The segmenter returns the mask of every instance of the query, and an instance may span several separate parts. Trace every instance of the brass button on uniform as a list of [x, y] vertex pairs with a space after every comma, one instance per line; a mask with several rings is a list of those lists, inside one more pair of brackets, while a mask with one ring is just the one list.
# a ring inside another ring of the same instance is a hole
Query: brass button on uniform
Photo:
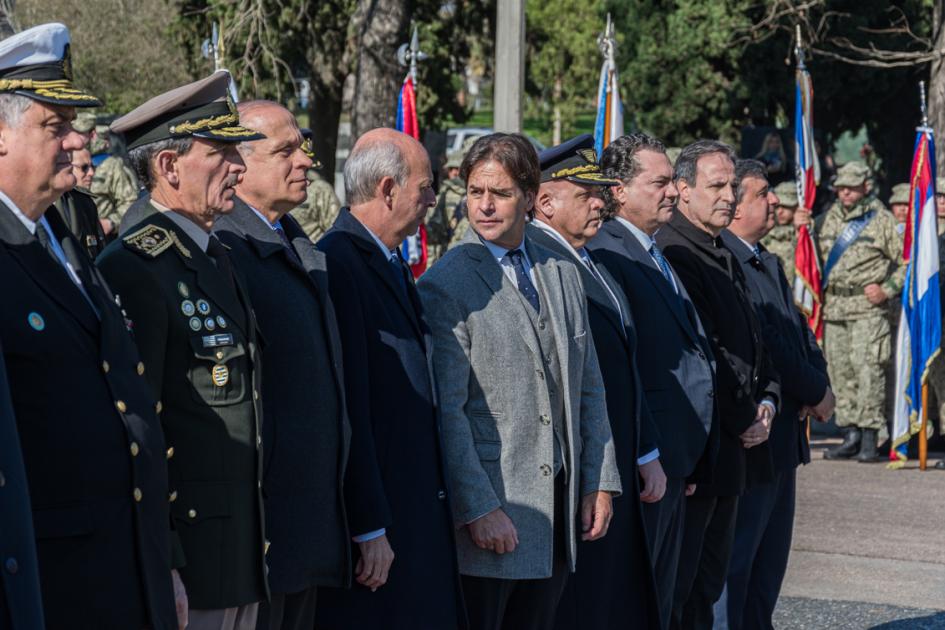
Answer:
[[110, 369], [110, 364], [106, 361], [102, 361], [102, 366], [103, 372], [107, 374], [108, 373]]
[[132, 456], [135, 457], [139, 454], [139, 446], [136, 442], [132, 441], [130, 445], [130, 451]]
[[137, 502], [141, 501], [143, 497], [142, 491], [138, 488], [134, 488], [133, 493], [134, 500]]
[[115, 405], [117, 409], [120, 413], [125, 413], [127, 409], [125, 402], [121, 400], [116, 400]]
[[177, 491], [172, 491], [169, 495], [168, 499], [169, 503], [176, 501], [178, 495]]
[[138, 375], [143, 375], [145, 370], [145, 367], [142, 361], [137, 364], [136, 370]]
[[195, 509], [191, 508], [188, 512], [188, 517], [192, 519], [196, 518], [197, 514], [197, 512]]
[[224, 355], [223, 351], [219, 350], [218, 350], [215, 355], [217, 359], [218, 360], [222, 360], [224, 356]]
[[166, 451], [166, 459], [171, 459], [174, 455], [174, 447], [169, 447]]

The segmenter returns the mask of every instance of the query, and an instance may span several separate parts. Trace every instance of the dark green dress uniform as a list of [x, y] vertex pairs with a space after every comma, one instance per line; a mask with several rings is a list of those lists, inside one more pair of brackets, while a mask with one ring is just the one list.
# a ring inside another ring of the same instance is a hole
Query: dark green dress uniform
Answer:
[[264, 567], [265, 548], [263, 521], [260, 380], [255, 323], [248, 297], [239, 280], [208, 255], [175, 221], [152, 205], [149, 213], [130, 233], [108, 246], [97, 262], [129, 315], [147, 369], [146, 376], [154, 396], [162, 402], [161, 422], [173, 456], [168, 460], [171, 492], [176, 496], [170, 508], [183, 557], [175, 555], [188, 596], [191, 609], [221, 609], [241, 606], [269, 598]]
[[[6, 198], [0, 205], [0, 336], [29, 491], [46, 628], [75, 630], [136, 629], [170, 630], [178, 628], [171, 583], [166, 448], [141, 361], [114, 295], [55, 211], [34, 222]], [[71, 85], [68, 30], [61, 24], [40, 25], [0, 41], [0, 93], [14, 94], [56, 106], [100, 106], [101, 102]], [[7, 552], [6, 545], [15, 532], [0, 531], [4, 555], [0, 571], [29, 578], [29, 557]], [[8, 600], [25, 605], [27, 593], [6, 589]], [[42, 628], [35, 622], [21, 627]]]
[[105, 248], [105, 235], [100, 223], [97, 208], [94, 200], [90, 193], [78, 188], [66, 192], [55, 204], [55, 207], [67, 226], [83, 247], [90, 259], [94, 260]]

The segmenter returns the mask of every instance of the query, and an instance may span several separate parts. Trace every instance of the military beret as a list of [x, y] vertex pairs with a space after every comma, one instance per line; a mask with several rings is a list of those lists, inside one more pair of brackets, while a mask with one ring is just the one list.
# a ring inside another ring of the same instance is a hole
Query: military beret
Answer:
[[836, 178], [834, 182], [834, 187], [854, 187], [862, 185], [870, 175], [870, 170], [862, 161], [850, 161], [839, 167]]
[[890, 204], [908, 204], [910, 200], [910, 183], [900, 183], [893, 186], [891, 195], [889, 201]]
[[935, 181], [936, 194], [945, 194], [945, 177], [937, 177]]
[[565, 180], [581, 184], [604, 186], [620, 185], [620, 180], [605, 177], [600, 169], [594, 147], [594, 138], [588, 134], [582, 134], [559, 145], [543, 150], [539, 155], [539, 159], [541, 171], [541, 182], [547, 182], [557, 180]]
[[779, 199], [779, 205], [787, 207], [797, 207], [799, 204], [795, 181], [791, 180], [780, 183], [774, 188], [774, 192]]
[[322, 163], [316, 159], [313, 144], [313, 140], [314, 134], [310, 128], [300, 128], [300, 132], [303, 138], [301, 149], [313, 162], [311, 168], [315, 168], [317, 169], [322, 167]]
[[101, 101], [92, 95], [75, 87], [72, 82], [73, 78], [70, 49], [70, 35], [67, 27], [59, 23], [48, 23], [25, 30], [0, 41], [0, 93], [12, 93], [50, 104], [78, 107], [96, 107], [102, 105]]
[[264, 135], [240, 126], [238, 112], [229, 95], [230, 74], [222, 69], [201, 80], [178, 87], [153, 98], [113, 122], [110, 127], [110, 131], [123, 134], [129, 150], [152, 143], [174, 138], [194, 137], [223, 142], [241, 142], [262, 139]]

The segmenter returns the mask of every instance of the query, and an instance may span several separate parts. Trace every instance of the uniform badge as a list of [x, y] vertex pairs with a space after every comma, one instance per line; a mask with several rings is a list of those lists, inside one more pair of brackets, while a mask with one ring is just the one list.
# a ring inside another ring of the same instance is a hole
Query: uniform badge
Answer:
[[215, 385], [219, 387], [223, 387], [228, 383], [229, 377], [229, 372], [226, 366], [227, 365], [220, 364], [213, 366], [212, 373], [212, 379]]
[[181, 304], [181, 310], [184, 315], [188, 317], [195, 315], [196, 309], [194, 304], [189, 300], [184, 300]]
[[201, 314], [205, 315], [209, 314], [210, 310], [210, 304], [205, 300], [201, 299], [196, 301], [196, 305], [198, 310]]
[[219, 327], [221, 328], [225, 328], [227, 327], [227, 323], [223, 316], [222, 315], [218, 315], [217, 317], [216, 315], [216, 321]]
[[191, 317], [189, 321], [189, 325], [192, 330], [196, 332], [201, 330], [202, 326], [202, 323], [199, 317]]
[[36, 331], [40, 331], [44, 330], [45, 326], [45, 322], [43, 317], [39, 313], [35, 312], [30, 312], [27, 317], [28, 322], [31, 327]]
[[216, 323], [212, 317], [209, 317], [204, 320], [204, 325], [207, 330], [212, 332], [216, 327]]
[[190, 297], [190, 291], [187, 285], [183, 281], [177, 282], [177, 288], [180, 295], [185, 299]]

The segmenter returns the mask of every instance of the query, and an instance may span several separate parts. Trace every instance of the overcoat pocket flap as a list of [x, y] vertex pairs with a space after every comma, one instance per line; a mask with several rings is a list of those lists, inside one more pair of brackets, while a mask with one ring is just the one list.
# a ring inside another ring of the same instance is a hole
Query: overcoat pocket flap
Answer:
[[174, 518], [185, 523], [197, 523], [211, 518], [230, 517], [230, 508], [227, 488], [218, 484], [206, 485], [195, 485], [181, 484], [178, 488], [178, 499], [171, 504]]

